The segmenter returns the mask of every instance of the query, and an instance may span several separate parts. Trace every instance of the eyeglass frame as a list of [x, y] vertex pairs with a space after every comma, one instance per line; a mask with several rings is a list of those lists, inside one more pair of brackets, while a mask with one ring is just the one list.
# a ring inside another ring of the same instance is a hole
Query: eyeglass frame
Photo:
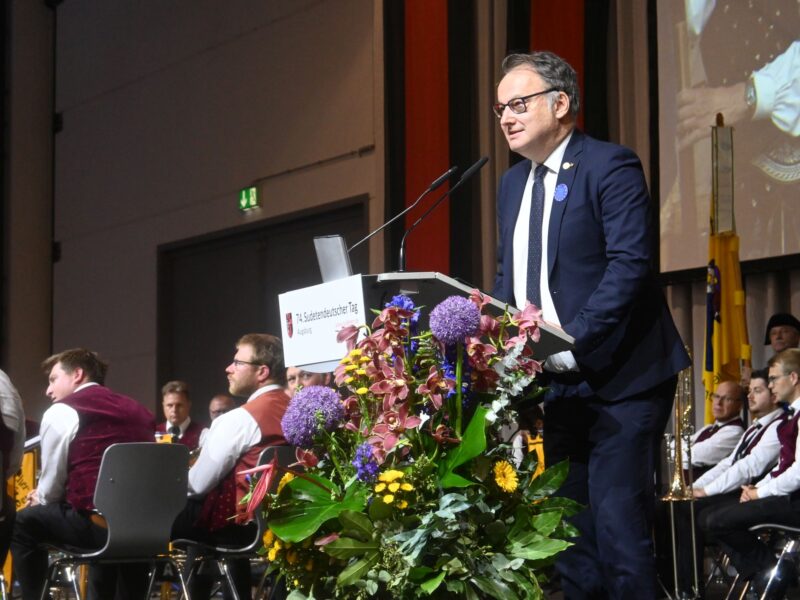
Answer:
[[256, 366], [256, 367], [265, 366], [264, 363], [261, 363], [249, 361], [245, 361], [237, 359], [233, 359], [231, 363], [234, 367], [234, 368], [238, 368], [243, 365]]
[[[496, 103], [492, 105], [492, 109], [495, 115], [498, 119], [502, 118], [506, 108], [510, 108], [513, 114], [523, 114], [527, 112], [527, 101], [532, 99], [538, 96], [553, 92], [558, 92], [563, 91], [556, 87], [553, 87], [548, 89], [521, 97], [513, 98], [507, 103]], [[522, 106], [522, 110], [518, 111], [513, 108], [512, 103], [516, 102], [521, 102]]]
[[785, 377], [789, 377], [792, 373], [785, 373], [780, 375], [774, 376], [769, 376], [767, 380], [768, 384], [769, 385], [774, 383], [778, 380]]

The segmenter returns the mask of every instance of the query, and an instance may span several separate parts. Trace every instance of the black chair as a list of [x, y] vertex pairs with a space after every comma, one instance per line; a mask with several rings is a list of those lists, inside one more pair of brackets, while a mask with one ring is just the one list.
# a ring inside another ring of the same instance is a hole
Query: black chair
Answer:
[[[266, 518], [261, 510], [256, 510], [254, 519], [253, 536], [246, 544], [240, 546], [218, 545], [206, 544], [195, 540], [183, 539], [172, 540], [173, 546], [188, 551], [192, 548], [196, 553], [196, 557], [190, 568], [186, 578], [187, 585], [204, 564], [214, 564], [222, 576], [235, 600], [241, 600], [235, 587], [229, 568], [228, 561], [238, 559], [251, 559], [257, 557], [257, 551], [261, 548], [263, 537], [267, 528]], [[260, 455], [258, 462], [259, 466], [270, 463], [275, 455], [279, 465], [286, 467], [296, 461], [295, 448], [291, 446], [271, 446], [264, 449]]]
[[[157, 564], [169, 563], [180, 576], [180, 570], [169, 552], [170, 531], [175, 518], [187, 502], [189, 449], [181, 444], [134, 443], [121, 443], [109, 446], [103, 455], [94, 496], [95, 506], [106, 522], [108, 531], [106, 543], [101, 549], [89, 551], [78, 548], [57, 546], [53, 548], [61, 555], [50, 566], [42, 595], [44, 600], [56, 573], [67, 565], [74, 567], [83, 564], [147, 563], [150, 567], [147, 594], [144, 598], [149, 598], [154, 582]], [[185, 595], [186, 586], [181, 576], [180, 581]], [[80, 596], [76, 585], [76, 595]]]

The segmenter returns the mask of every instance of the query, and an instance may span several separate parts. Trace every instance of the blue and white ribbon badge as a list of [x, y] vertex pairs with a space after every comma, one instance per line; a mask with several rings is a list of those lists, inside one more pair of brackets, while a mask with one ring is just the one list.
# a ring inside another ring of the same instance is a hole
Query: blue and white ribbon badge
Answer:
[[554, 199], [559, 202], [563, 201], [567, 198], [568, 192], [568, 186], [563, 183], [559, 183], [556, 187], [554, 194]]

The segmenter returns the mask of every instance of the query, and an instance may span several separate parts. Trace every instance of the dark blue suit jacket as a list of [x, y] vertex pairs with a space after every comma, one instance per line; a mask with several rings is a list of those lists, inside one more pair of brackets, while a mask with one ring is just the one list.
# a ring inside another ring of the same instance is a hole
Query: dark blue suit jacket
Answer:
[[[689, 360], [652, 269], [653, 231], [650, 200], [640, 162], [635, 154], [627, 148], [593, 139], [575, 130], [565, 152], [557, 183], [567, 185], [568, 191], [565, 200], [553, 202], [548, 235], [548, 274], [550, 291], [563, 329], [576, 339], [574, 353], [582, 374], [596, 395], [605, 400], [620, 400], [653, 388], [689, 365]], [[531, 164], [527, 159], [509, 169], [501, 179], [497, 200], [499, 231], [498, 268], [492, 296], [513, 305], [513, 234]], [[564, 168], [563, 163], [572, 163], [571, 168]]]

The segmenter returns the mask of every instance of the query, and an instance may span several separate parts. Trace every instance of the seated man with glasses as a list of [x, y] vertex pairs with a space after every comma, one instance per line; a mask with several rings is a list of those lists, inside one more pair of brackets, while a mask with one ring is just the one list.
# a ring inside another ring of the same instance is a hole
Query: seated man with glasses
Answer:
[[[284, 390], [286, 384], [282, 344], [277, 337], [268, 334], [252, 333], [239, 338], [234, 359], [226, 369], [230, 394], [247, 398], [247, 403], [215, 418], [204, 439], [198, 459], [189, 472], [189, 501], [186, 508], [178, 517], [173, 528], [173, 539], [184, 538], [209, 543], [244, 545], [254, 537], [254, 530], [245, 524], [241, 500], [249, 491], [249, 481], [238, 472], [255, 467], [262, 449], [271, 445], [286, 445], [280, 422], [290, 401]], [[240, 598], [250, 598], [250, 581], [249, 560], [243, 559], [228, 562]], [[196, 600], [210, 598], [212, 579], [199, 573], [190, 583], [190, 596]]]
[[800, 415], [800, 349], [792, 348], [780, 352], [769, 361], [769, 387], [779, 402], [790, 403], [790, 415], [777, 427], [777, 435], [780, 445], [778, 464], [774, 469], [754, 485], [743, 485], [739, 503], [705, 511], [700, 516], [699, 523], [708, 540], [716, 540], [730, 556], [733, 564], [744, 579], [752, 580], [758, 574], [772, 568], [776, 562], [773, 552], [756, 534], [748, 531], [749, 527], [759, 524], [768, 523], [782, 524], [796, 527], [800, 526], [800, 461], [795, 460], [798, 450], [798, 419]]

